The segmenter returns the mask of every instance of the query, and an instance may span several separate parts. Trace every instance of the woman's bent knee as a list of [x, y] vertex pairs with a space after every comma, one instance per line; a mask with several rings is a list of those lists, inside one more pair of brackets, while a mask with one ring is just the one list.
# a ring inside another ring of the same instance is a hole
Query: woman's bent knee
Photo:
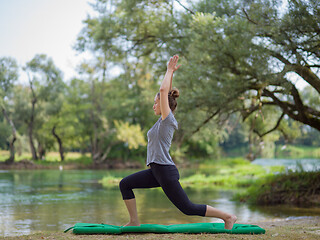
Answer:
[[127, 179], [125, 178], [120, 181], [119, 186], [122, 196], [123, 200], [127, 200], [135, 198], [134, 194], [132, 190], [132, 189], [128, 183]]
[[127, 183], [126, 178], [123, 178], [119, 183], [119, 187], [121, 191], [126, 190], [124, 189], [128, 189], [128, 181]]
[[186, 215], [192, 216], [196, 215], [197, 216], [205, 216], [206, 209], [206, 205], [194, 204], [193, 203], [185, 207], [179, 208], [180, 211]]

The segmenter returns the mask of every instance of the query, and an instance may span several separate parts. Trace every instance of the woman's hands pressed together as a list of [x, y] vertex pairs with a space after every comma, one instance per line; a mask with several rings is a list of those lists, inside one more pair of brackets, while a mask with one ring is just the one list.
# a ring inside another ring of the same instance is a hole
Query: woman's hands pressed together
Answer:
[[167, 70], [170, 71], [174, 72], [179, 69], [179, 68], [181, 65], [181, 64], [177, 66], [177, 64], [179, 57], [178, 55], [173, 55], [175, 56], [171, 57], [167, 66]]

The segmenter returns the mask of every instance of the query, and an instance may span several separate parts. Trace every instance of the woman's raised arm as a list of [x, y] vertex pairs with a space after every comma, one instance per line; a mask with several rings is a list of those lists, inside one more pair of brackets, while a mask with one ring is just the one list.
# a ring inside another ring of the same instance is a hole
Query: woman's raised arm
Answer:
[[161, 85], [160, 90], [160, 102], [161, 116], [163, 121], [166, 118], [170, 112], [170, 109], [168, 99], [168, 94], [172, 87], [172, 82], [173, 74], [181, 65], [176, 66], [179, 58], [178, 55], [173, 55], [175, 56], [171, 57], [167, 66], [167, 71]]

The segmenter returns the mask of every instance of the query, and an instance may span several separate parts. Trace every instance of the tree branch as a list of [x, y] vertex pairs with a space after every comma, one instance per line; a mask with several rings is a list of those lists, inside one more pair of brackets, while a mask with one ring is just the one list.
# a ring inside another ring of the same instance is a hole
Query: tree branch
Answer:
[[294, 99], [296, 108], [298, 109], [298, 114], [300, 117], [300, 118], [305, 120], [306, 117], [305, 112], [305, 108], [301, 98], [298, 91], [294, 85], [295, 84], [290, 84], [292, 89], [291, 88], [291, 93]]
[[313, 65], [306, 65], [306, 67], [310, 68], [314, 68], [312, 67], [316, 68], [320, 68], [320, 65], [315, 65], [317, 64]]
[[[316, 116], [309, 114], [305, 114], [304, 112], [304, 117], [301, 117], [301, 115], [299, 111], [301, 111], [301, 109], [296, 108], [296, 106], [292, 104], [289, 104], [280, 100], [271, 92], [267, 89], [264, 89], [263, 92], [264, 95], [273, 99], [273, 100], [283, 111], [286, 114], [291, 118], [295, 120], [308, 125], [320, 131], [320, 118], [317, 116]], [[297, 114], [294, 112], [298, 112], [298, 114]]]
[[279, 53], [271, 50], [269, 49], [266, 50], [270, 53], [270, 55], [276, 58], [282, 62], [283, 63], [290, 66], [293, 64], [289, 61]]
[[306, 66], [303, 66], [299, 64], [293, 64], [284, 57], [279, 53], [275, 52], [271, 50], [268, 50], [271, 55], [272, 56], [276, 58], [282, 62], [289, 68], [300, 76], [307, 82], [319, 93], [320, 93], [320, 80], [318, 76], [313, 72], [311, 71], [310, 67]]
[[220, 112], [220, 107], [219, 109], [210, 115], [206, 120], [202, 122], [203, 123], [199, 125], [196, 130], [194, 130], [191, 134], [191, 136], [200, 130], [201, 128], [202, 127], [207, 123], [215, 116]]
[[174, 0], [177, 2], [178, 2], [179, 5], [183, 7], [183, 8], [189, 12], [194, 15], [196, 13], [194, 12], [188, 8], [186, 7], [182, 4], [181, 3], [179, 0]]
[[281, 122], [281, 121], [285, 115], [284, 111], [278, 120], [276, 124], [273, 128], [266, 132], [262, 134], [259, 133], [258, 130], [254, 129], [253, 132], [254, 132], [261, 138], [266, 135], [276, 130], [277, 130], [277, 129], [279, 126]]
[[251, 19], [243, 7], [242, 9], [248, 21], [256, 25], [260, 25], [259, 24]]
[[292, 65], [294, 72], [295, 72], [300, 76], [307, 82], [320, 94], [320, 80], [318, 76], [313, 72], [311, 70], [309, 67], [304, 66], [296, 64], [294, 65]]
[[254, 106], [251, 106], [251, 107], [247, 109], [243, 109], [240, 111], [243, 118], [243, 122], [244, 121], [253, 113], [261, 108], [265, 105], [269, 105], [276, 106], [278, 105], [274, 102], [271, 102], [261, 101], [262, 107], [261, 105], [260, 107], [259, 104]]

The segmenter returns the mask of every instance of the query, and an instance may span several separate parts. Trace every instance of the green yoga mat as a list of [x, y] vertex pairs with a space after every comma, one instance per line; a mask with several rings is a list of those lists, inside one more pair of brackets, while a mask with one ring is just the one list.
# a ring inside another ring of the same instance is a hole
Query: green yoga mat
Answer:
[[256, 225], [240, 224], [234, 224], [233, 229], [230, 230], [224, 229], [224, 223], [202, 223], [180, 224], [170, 225], [148, 224], [141, 224], [141, 226], [130, 226], [124, 227], [105, 224], [76, 223], [74, 226], [64, 231], [64, 233], [72, 229], [74, 234], [110, 234], [133, 233], [218, 233], [241, 234], [264, 234], [265, 230]]

